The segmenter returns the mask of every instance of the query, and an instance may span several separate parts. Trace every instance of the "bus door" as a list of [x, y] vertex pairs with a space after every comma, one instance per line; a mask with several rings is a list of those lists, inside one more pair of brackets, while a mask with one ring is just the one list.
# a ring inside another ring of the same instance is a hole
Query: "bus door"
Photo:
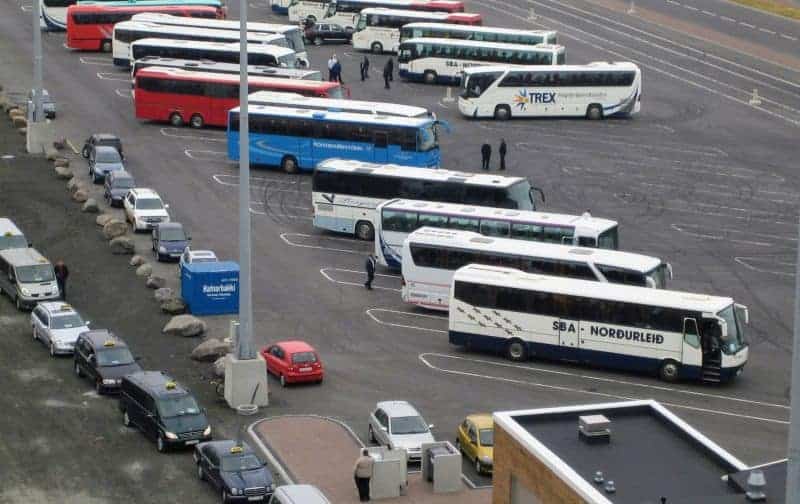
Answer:
[[[703, 352], [698, 324], [696, 318], [684, 318], [683, 323], [683, 337], [681, 363], [685, 369], [695, 369], [699, 370], [702, 366], [703, 362]], [[695, 378], [699, 378], [699, 374]]]
[[374, 135], [375, 140], [373, 146], [373, 162], [378, 163], [386, 163], [388, 160], [388, 132], [384, 131], [376, 131]]
[[559, 342], [560, 358], [566, 360], [571, 360], [578, 361], [579, 344], [580, 330], [580, 321], [571, 319], [559, 319], [558, 323], [559, 337]]

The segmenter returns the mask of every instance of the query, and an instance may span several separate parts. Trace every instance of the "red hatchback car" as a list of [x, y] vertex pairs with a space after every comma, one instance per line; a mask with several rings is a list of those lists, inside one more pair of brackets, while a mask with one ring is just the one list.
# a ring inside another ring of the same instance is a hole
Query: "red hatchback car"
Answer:
[[260, 352], [267, 364], [267, 372], [273, 374], [279, 379], [282, 386], [286, 386], [287, 383], [322, 382], [324, 373], [323, 365], [317, 353], [313, 347], [302, 341], [282, 341], [262, 348]]

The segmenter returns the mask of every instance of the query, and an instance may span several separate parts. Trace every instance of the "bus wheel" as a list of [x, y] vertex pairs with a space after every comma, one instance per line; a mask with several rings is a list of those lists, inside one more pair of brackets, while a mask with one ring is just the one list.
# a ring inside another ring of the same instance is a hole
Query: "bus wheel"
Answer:
[[371, 223], [367, 221], [359, 221], [356, 225], [355, 230], [355, 234], [358, 239], [365, 241], [370, 241], [374, 240], [374, 229]]
[[679, 374], [680, 370], [680, 366], [677, 362], [670, 360], [666, 360], [662, 365], [659, 371], [659, 377], [664, 381], [669, 382], [673, 382], [677, 381]]
[[601, 106], [596, 104], [591, 104], [587, 109], [586, 117], [590, 120], [598, 120], [603, 119], [603, 111]]
[[101, 51], [105, 53], [108, 53], [112, 51], [112, 42], [109, 40], [104, 40], [101, 45]]
[[307, 16], [306, 20], [307, 22], [307, 26], [312, 26], [317, 23], [315, 22], [317, 21], [315, 16], [311, 15], [312, 16]]
[[436, 72], [432, 70], [426, 70], [424, 73], [424, 82], [427, 84], [433, 84], [437, 82], [438, 77]]
[[191, 117], [190, 122], [190, 126], [193, 128], [198, 129], [203, 127], [204, 126], [204, 122], [203, 117], [199, 114], [195, 114]]
[[284, 157], [281, 163], [281, 168], [288, 174], [294, 174], [298, 172], [298, 168], [297, 163], [295, 159], [291, 157]]
[[175, 127], [179, 127], [183, 126], [184, 122], [182, 117], [180, 113], [176, 112], [175, 112], [170, 115], [169, 120], [170, 124]]
[[371, 45], [371, 49], [373, 53], [377, 54], [381, 54], [383, 51], [383, 47], [381, 43], [379, 42], [375, 42]]
[[499, 105], [495, 107], [494, 116], [495, 120], [506, 120], [510, 119], [511, 115], [511, 111], [507, 105]]
[[512, 339], [508, 344], [506, 354], [509, 359], [515, 362], [519, 362], [527, 360], [527, 349], [525, 345], [521, 340], [517, 339]]

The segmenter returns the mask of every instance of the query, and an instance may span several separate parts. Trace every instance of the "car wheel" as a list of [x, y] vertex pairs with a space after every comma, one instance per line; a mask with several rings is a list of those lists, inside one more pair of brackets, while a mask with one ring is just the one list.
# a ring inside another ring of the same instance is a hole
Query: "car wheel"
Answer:
[[197, 474], [199, 480], [204, 481], [206, 478], [204, 471], [202, 468], [202, 467], [198, 462], [197, 467]]
[[124, 411], [123, 412], [123, 425], [126, 427], [131, 427], [131, 423], [127, 410], [126, 410]]
[[85, 145], [82, 150], [82, 155], [84, 158], [88, 158], [90, 154], [90, 149], [89, 147]]
[[356, 230], [355, 235], [361, 240], [366, 241], [370, 241], [374, 240], [374, 229], [371, 223], [364, 221], [359, 221], [356, 226]]
[[483, 470], [482, 471], [482, 466], [479, 459], [478, 459], [476, 455], [475, 464], [475, 469], [478, 475], [482, 474]]
[[323, 44], [323, 40], [321, 37], [317, 36], [318, 37], [315, 37], [313, 41], [314, 45], [319, 46], [320, 46]]
[[455, 447], [463, 456], [463, 452], [460, 440], [457, 437], [455, 443]]
[[659, 377], [664, 381], [669, 382], [673, 382], [677, 381], [680, 373], [680, 366], [677, 362], [670, 360], [663, 363], [659, 371]]
[[527, 360], [527, 349], [525, 345], [521, 340], [517, 339], [513, 339], [508, 343], [507, 350], [507, 357], [511, 360], [515, 362], [519, 362]]
[[221, 503], [223, 504], [227, 504], [228, 502], [228, 496], [227, 491], [223, 489], [221, 493]]
[[56, 356], [55, 347], [54, 343], [51, 342], [49, 346], [49, 353], [51, 357], [55, 357]]
[[15, 304], [16, 308], [18, 311], [22, 311], [22, 305], [19, 296], [16, 296], [15, 300]]
[[286, 387], [286, 379], [284, 375], [282, 373], [279, 378], [281, 386], [284, 387]]
[[101, 51], [105, 53], [108, 53], [112, 51], [112, 42], [109, 40], [105, 40], [104, 42], [103, 40], [101, 47]]
[[382, 44], [378, 42], [374, 42], [371, 46], [371, 49], [374, 54], [382, 54], [383, 52], [383, 48]]
[[429, 70], [424, 72], [424, 76], [423, 76], [425, 84], [433, 84], [437, 82], [438, 77], [436, 72], [431, 70]]
[[499, 105], [495, 108], [494, 115], [494, 119], [504, 121], [510, 119], [511, 115], [510, 108], [506, 105]]
[[375, 437], [373, 428], [371, 424], [370, 424], [368, 428], [368, 438], [371, 443], [376, 444], [377, 442], [376, 438]]
[[38, 341], [39, 339], [37, 330], [35, 326], [32, 329], [32, 337], [34, 341]]
[[309, 24], [309, 26], [312, 26], [317, 23], [315, 22], [317, 21], [316, 17], [312, 15], [313, 16], [308, 16], [306, 19]]
[[175, 112], [170, 115], [169, 120], [170, 124], [175, 127], [179, 127], [183, 126], [184, 121], [180, 113]]
[[299, 171], [296, 160], [292, 157], [286, 157], [282, 160], [281, 165], [282, 169], [288, 174], [295, 174]]
[[98, 395], [101, 395], [103, 390], [102, 381], [101, 379], [97, 379], [95, 383], [95, 389]]
[[203, 127], [204, 125], [204, 120], [202, 116], [198, 114], [194, 114], [190, 119], [190, 125], [192, 128], [199, 129]]
[[601, 105], [593, 104], [588, 107], [586, 115], [587, 119], [592, 120], [599, 120], [603, 119], [603, 111]]
[[75, 361], [74, 367], [74, 371], [77, 377], [82, 378], [84, 375], [81, 369], [80, 370], [80, 365], [76, 362]]
[[166, 450], [166, 445], [162, 436], [160, 434], [157, 438], [157, 451], [160, 453], [164, 453]]

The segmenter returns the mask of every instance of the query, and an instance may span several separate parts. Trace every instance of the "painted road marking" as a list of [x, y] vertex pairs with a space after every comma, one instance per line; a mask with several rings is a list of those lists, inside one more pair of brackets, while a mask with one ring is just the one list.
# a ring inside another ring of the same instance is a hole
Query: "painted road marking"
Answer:
[[790, 277], [795, 277], [795, 272], [770, 269], [765, 267], [757, 266], [754, 264], [763, 263], [767, 266], [771, 266], [775, 265], [780, 266], [784, 266], [790, 270], [794, 268], [796, 264], [789, 262], [771, 261], [767, 258], [759, 257], [743, 257], [739, 256], [734, 258], [734, 261], [750, 270], [758, 272]]
[[120, 78], [117, 74], [105, 72], [97, 72], [96, 74], [99, 79], [104, 80], [122, 82], [126, 82], [130, 84], [131, 80], [130, 77], [126, 78]]
[[[763, 242], [733, 238], [727, 235], [738, 235], [768, 238], [772, 240], [787, 241], [797, 241], [797, 239], [790, 237], [745, 231], [728, 228], [720, 228], [708, 229], [698, 225], [692, 224], [673, 223], [669, 226], [675, 230], [682, 233], [699, 238], [713, 240], [725, 240], [738, 243], [761, 246], [767, 246], [771, 247], [775, 246], [775, 241]], [[693, 227], [696, 231], [690, 231]]]
[[717, 14], [706, 10], [702, 10], [701, 12], [706, 15], [714, 17], [718, 16], [717, 15]]
[[362, 255], [365, 253], [364, 250], [348, 249], [342, 248], [328, 247], [320, 245], [312, 245], [296, 243], [289, 238], [292, 237], [309, 238], [309, 237], [330, 239], [331, 240], [346, 241], [352, 243], [352, 240], [348, 240], [339, 238], [332, 238], [319, 235], [311, 235], [299, 233], [282, 233], [278, 236], [288, 245], [296, 247], [305, 248], [325, 250]]
[[[597, 141], [606, 144], [618, 145], [640, 149], [653, 150], [658, 150], [710, 157], [723, 157], [727, 158], [728, 154], [724, 150], [714, 147], [710, 147], [705, 150], [688, 149], [684, 146], [674, 144], [671, 146], [666, 146], [663, 144], [647, 144], [621, 141], [617, 140], [597, 139]], [[561, 133], [553, 133], [537, 132], [537, 136], [564, 138]], [[582, 140], [585, 142], [588, 141], [590, 142], [596, 140], [590, 136]], [[574, 151], [574, 146], [567, 146], [570, 150]], [[524, 142], [518, 145], [529, 145]]]
[[268, 203], [274, 203], [279, 206], [279, 209], [289, 208], [309, 211], [313, 210], [312, 208], [305, 206], [294, 205], [284, 204], [281, 202], [272, 202], [274, 201], [267, 202], [263, 202], [253, 201], [250, 205], [264, 206], [268, 206]]
[[131, 89], [122, 88], [119, 88], [115, 89], [115, 94], [123, 98], [129, 99], [133, 98]]
[[799, 39], [796, 37], [781, 33], [780, 36], [783, 38], [793, 41], [797, 41]]
[[759, 28], [759, 31], [774, 35], [777, 32], [767, 29], [763, 28]]
[[[222, 158], [227, 159], [227, 153], [218, 151], [208, 150], [185, 149], [184, 154], [188, 157], [195, 160], [218, 160]], [[236, 162], [232, 161], [227, 161], [232, 164], [236, 164]]]
[[753, 25], [745, 22], [739, 21], [738, 25], [739, 24], [746, 27], [747, 27], [752, 29], [757, 28]]
[[688, 5], [683, 5], [684, 8], [694, 11], [698, 11], [699, 9], [695, 7]]
[[[310, 183], [310, 180], [294, 179], [289, 178], [286, 176], [268, 177], [258, 176], [250, 176], [251, 186], [253, 186], [262, 188], [269, 184], [301, 185]], [[211, 177], [218, 183], [224, 185], [235, 186], [239, 185], [239, 174], [216, 174]], [[254, 180], [258, 183], [253, 184]]]
[[383, 321], [378, 318], [375, 314], [377, 312], [384, 312], [398, 314], [405, 316], [446, 320], [447, 317], [420, 314], [389, 309], [377, 308], [371, 308], [366, 310], [365, 311], [366, 315], [379, 324], [387, 326], [409, 329], [414, 330], [438, 333], [447, 334], [448, 331], [412, 325], [406, 324], [401, 324]]
[[[322, 276], [332, 283], [351, 286], [355, 286], [364, 289], [364, 282], [351, 282], [339, 280], [332, 277], [328, 272], [338, 271], [356, 274], [365, 277], [366, 273], [362, 271], [361, 271], [331, 267], [319, 269]], [[372, 285], [373, 289], [401, 292], [401, 290], [396, 288], [385, 287], [377, 285]], [[398, 278], [397, 275], [380, 274], [376, 272], [375, 277], [383, 277]]]
[[734, 22], [735, 24], [736, 20], [735, 19], [725, 16], [720, 16], [720, 18], [724, 20], [730, 22]]
[[166, 137], [186, 139], [214, 142], [225, 142], [228, 140], [223, 136], [211, 136], [207, 134], [201, 135], [197, 135], [185, 132], [186, 130], [178, 128], [163, 127], [159, 129], [160, 134]]
[[[565, 386], [548, 384], [523, 380], [450, 369], [438, 367], [432, 364], [425, 359], [425, 354], [420, 354], [419, 358], [428, 368], [445, 373], [482, 379], [533, 387], [570, 392], [578, 394], [597, 396], [621, 400], [640, 400], [641, 398], [620, 395], [586, 390]], [[678, 403], [659, 401], [663, 405], [705, 413], [727, 416], [769, 423], [774, 423], [784, 425], [788, 425], [789, 421], [779, 419], [753, 416], [736, 413], [727, 411], [704, 408]]]
[[[108, 58], [98, 57], [89, 57], [83, 56], [78, 59], [82, 64], [98, 66], [114, 66], [112, 62]], [[132, 79], [126, 79], [130, 81]]]

